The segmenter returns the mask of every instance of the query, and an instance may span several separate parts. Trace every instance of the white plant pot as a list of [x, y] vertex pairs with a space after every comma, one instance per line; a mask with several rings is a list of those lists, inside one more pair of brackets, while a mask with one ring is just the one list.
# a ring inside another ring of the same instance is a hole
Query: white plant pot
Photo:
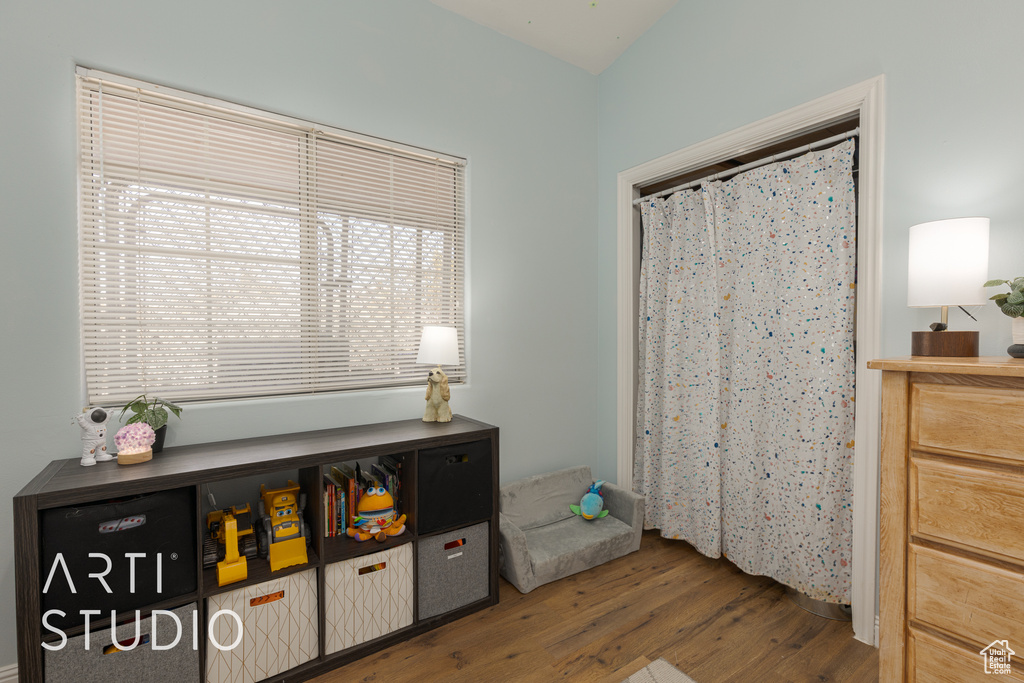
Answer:
[[1012, 318], [1012, 340], [1015, 345], [1024, 345], [1024, 317]]

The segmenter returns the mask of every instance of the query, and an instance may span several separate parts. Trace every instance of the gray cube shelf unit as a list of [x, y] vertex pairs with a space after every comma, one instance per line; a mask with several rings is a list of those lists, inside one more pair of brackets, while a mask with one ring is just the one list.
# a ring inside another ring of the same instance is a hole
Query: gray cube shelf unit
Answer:
[[[197, 676], [178, 670], [173, 680], [218, 681], [225, 676], [212, 671], [209, 659], [218, 656], [207, 641], [208, 608], [228, 602], [235, 593], [247, 599], [255, 587], [300, 583], [315, 602], [306, 633], [315, 633], [305, 659], [263, 675], [248, 673], [241, 680], [305, 681], [393, 644], [498, 603], [498, 428], [458, 415], [448, 424], [411, 420], [169, 448], [146, 463], [126, 467], [110, 462], [83, 469], [78, 458], [52, 461], [14, 497], [15, 553], [19, 678], [24, 683], [45, 681], [49, 654], [40, 644], [60, 641], [59, 637], [42, 627], [42, 615], [53, 596], [41, 592], [52, 566], [44, 558], [64, 542], [50, 520], [65, 510], [88, 510], [92, 505], [156, 494], [185, 495], [191, 547], [181, 593], [141, 604], [116, 604], [119, 623], [141, 611], [191, 609], [198, 613], [199, 647], [193, 658]], [[215, 570], [202, 568], [202, 545], [206, 530], [201, 488], [203, 484], [297, 470], [299, 484], [309, 500], [305, 513], [312, 538], [308, 563], [271, 572], [267, 560], [250, 558], [246, 580], [218, 587]], [[334, 464], [393, 455], [402, 461], [401, 511], [408, 515], [406, 533], [385, 540], [359, 542], [344, 536], [325, 538], [324, 476]], [[347, 619], [345, 603], [332, 599], [331, 587], [347, 586], [371, 568], [356, 569], [380, 557], [406, 576], [402, 595], [409, 617], [389, 624], [330, 624], [328, 620]], [[93, 618], [90, 631], [109, 633], [109, 606], [104, 605], [108, 616]], [[62, 627], [72, 645], [85, 631], [79, 624]], [[148, 652], [147, 667], [164, 652]], [[181, 658], [164, 661], [163, 665], [180, 667]], [[76, 662], [61, 660], [62, 671]], [[461, 583], [469, 590], [452, 590]]]

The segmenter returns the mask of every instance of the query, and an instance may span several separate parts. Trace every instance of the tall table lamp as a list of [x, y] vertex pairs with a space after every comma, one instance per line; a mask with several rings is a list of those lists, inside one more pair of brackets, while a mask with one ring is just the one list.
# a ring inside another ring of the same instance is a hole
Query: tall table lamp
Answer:
[[448, 422], [453, 418], [448, 402], [450, 396], [447, 377], [440, 367], [444, 365], [459, 365], [458, 333], [455, 327], [424, 326], [416, 362], [420, 364], [437, 365], [429, 372], [428, 380], [425, 411], [423, 421], [428, 422]]
[[941, 322], [931, 324], [931, 331], [912, 331], [912, 356], [978, 357], [979, 333], [975, 331], [953, 331], [948, 329], [948, 306], [972, 306], [985, 304], [987, 299], [983, 286], [987, 279], [989, 235], [989, 218], [973, 217], [934, 221], [911, 226], [909, 235], [908, 307], [941, 307]]

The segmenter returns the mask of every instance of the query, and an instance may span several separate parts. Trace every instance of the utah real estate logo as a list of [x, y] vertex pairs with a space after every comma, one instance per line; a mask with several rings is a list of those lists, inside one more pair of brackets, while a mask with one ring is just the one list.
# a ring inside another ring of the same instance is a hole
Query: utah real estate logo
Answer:
[[996, 640], [980, 651], [980, 653], [984, 659], [984, 670], [986, 674], [1006, 675], [1011, 674], [1011, 655], [1017, 654], [1010, 648], [1007, 640]]

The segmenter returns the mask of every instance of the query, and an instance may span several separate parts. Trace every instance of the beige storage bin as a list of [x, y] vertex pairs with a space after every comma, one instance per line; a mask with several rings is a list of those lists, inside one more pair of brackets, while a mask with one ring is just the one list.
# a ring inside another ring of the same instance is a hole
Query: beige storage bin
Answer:
[[208, 683], [254, 683], [301, 665], [318, 657], [318, 631], [317, 570], [311, 569], [211, 597], [207, 601], [207, 620], [220, 610], [230, 610], [241, 618], [243, 625], [241, 641], [232, 650], [220, 650], [209, 640], [213, 638], [224, 647], [230, 646], [238, 637], [236, 621], [227, 613], [216, 620], [209, 631], [206, 649]]
[[411, 543], [406, 543], [395, 548], [349, 560], [327, 565], [325, 577], [326, 627], [326, 653], [331, 654], [379, 637], [412, 624], [413, 620], [413, 556]]

